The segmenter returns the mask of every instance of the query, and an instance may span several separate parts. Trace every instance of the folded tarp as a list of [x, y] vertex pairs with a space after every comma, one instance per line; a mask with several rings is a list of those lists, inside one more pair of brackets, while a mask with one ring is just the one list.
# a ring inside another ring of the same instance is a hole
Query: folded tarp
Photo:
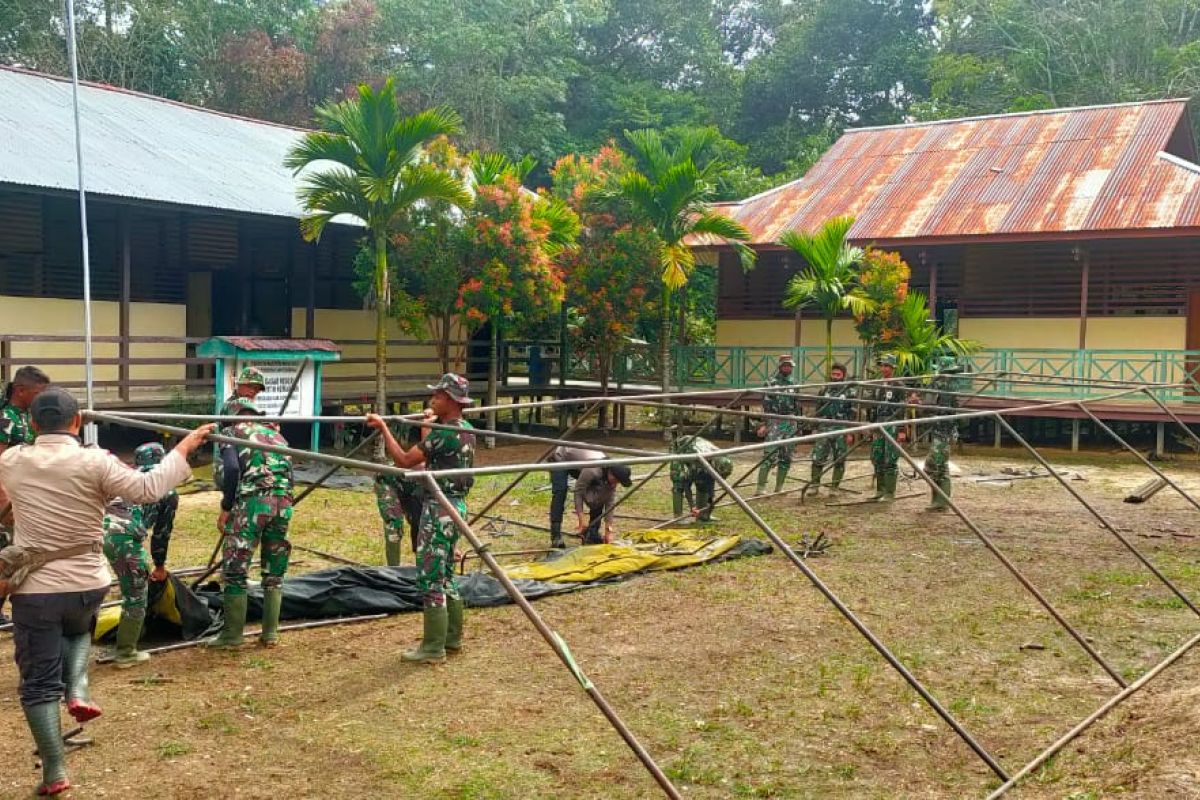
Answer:
[[[704, 536], [702, 531], [672, 530], [631, 532], [614, 544], [577, 547], [541, 561], [507, 567], [505, 571], [528, 600], [622, 581], [649, 572], [683, 568], [735, 558], [771, 553], [771, 547], [763, 541], [732, 536]], [[284, 581], [281, 619], [314, 619], [421, 610], [422, 604], [415, 566], [367, 567], [345, 566], [289, 577]], [[214, 583], [194, 593], [172, 576], [170, 587], [150, 608], [148, 627], [160, 632], [162, 622], [188, 623], [174, 634], [194, 639], [218, 623], [222, 597]], [[477, 571], [457, 578], [464, 603], [470, 607], [491, 607], [511, 602], [501, 583], [485, 571]], [[248, 615], [252, 620], [261, 617], [262, 585], [250, 585]], [[114, 629], [120, 612], [117, 607], [104, 610], [96, 638]], [[212, 620], [207, 626], [198, 617], [206, 610], [211, 610]]]

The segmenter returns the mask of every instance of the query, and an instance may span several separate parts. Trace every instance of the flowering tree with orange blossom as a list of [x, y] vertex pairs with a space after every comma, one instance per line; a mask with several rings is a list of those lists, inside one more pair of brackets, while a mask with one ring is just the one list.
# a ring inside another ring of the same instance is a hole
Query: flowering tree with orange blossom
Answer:
[[[654, 229], [638, 219], [619, 192], [621, 177], [631, 169], [628, 159], [613, 146], [605, 146], [592, 156], [568, 155], [559, 160], [552, 171], [554, 196], [562, 198], [579, 216], [582, 226], [578, 249], [563, 255], [570, 332], [574, 343], [595, 355], [602, 394], [607, 394], [614, 363], [627, 344], [639, 319], [645, 315], [656, 283], [655, 268], [660, 250]], [[606, 425], [606, 407], [600, 411], [600, 426]]]
[[[578, 218], [560, 201], [530, 192], [521, 186], [518, 165], [488, 171], [476, 157], [474, 174], [489, 182], [474, 184], [475, 197], [464, 220], [467, 258], [467, 280], [460, 286], [457, 307], [469, 328], [476, 329], [486, 322], [491, 322], [491, 356], [489, 360], [488, 405], [496, 404], [498, 344], [501, 334], [524, 322], [536, 321], [558, 311], [565, 294], [563, 270], [556, 260], [572, 247], [579, 230]], [[489, 425], [494, 426], [495, 414], [489, 414]]]
[[864, 346], [865, 367], [870, 368], [873, 364], [874, 353], [890, 351], [905, 329], [900, 314], [900, 307], [908, 293], [908, 282], [912, 271], [898, 253], [867, 247], [860, 261], [858, 283], [862, 292], [872, 303], [855, 313], [855, 328]]

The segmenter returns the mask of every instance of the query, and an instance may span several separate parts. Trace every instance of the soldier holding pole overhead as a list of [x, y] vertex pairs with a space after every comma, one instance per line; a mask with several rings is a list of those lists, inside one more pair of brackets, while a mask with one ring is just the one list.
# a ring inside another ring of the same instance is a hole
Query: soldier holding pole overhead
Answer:
[[[793, 360], [791, 355], [785, 354], [779, 357], [777, 371], [767, 384], [772, 393], [764, 395], [762, 403], [764, 413], [780, 415], [798, 415], [801, 411], [799, 398], [783, 392], [794, 391], [792, 378]], [[769, 475], [773, 468], [777, 469], [774, 492], [782, 491], [792, 463], [794, 446], [790, 445], [776, 445], [767, 449], [758, 473], [756, 493], [760, 495], [765, 493]], [[777, 441], [794, 437], [797, 431], [797, 423], [793, 420], [767, 418], [759, 428], [759, 435], [764, 436], [767, 441]]]
[[[403, 661], [430, 663], [444, 661], [447, 651], [454, 653], [462, 648], [463, 605], [454, 576], [454, 552], [459, 536], [458, 528], [436, 499], [426, 494], [421, 516], [417, 552], [418, 586], [423, 596], [424, 616], [422, 641], [419, 647], [402, 654]], [[470, 397], [468, 380], [456, 374], [447, 372], [431, 389], [432, 421], [447, 428], [423, 428], [420, 443], [405, 449], [388, 428], [387, 421], [377, 414], [367, 414], [366, 425], [382, 433], [388, 455], [399, 468], [410, 469], [423, 466], [430, 471], [473, 467], [476, 442], [473, 426], [462, 417], [463, 409], [474, 402]], [[462, 516], [466, 515], [466, 498], [473, 485], [473, 477], [437, 478], [438, 486]]]

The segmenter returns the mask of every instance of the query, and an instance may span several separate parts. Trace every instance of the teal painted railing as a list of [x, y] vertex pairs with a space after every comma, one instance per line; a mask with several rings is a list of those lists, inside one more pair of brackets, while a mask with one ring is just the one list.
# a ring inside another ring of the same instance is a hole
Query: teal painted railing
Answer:
[[[1164, 401], [1178, 402], [1200, 400], [1200, 351], [1166, 350], [1095, 350], [991, 348], [974, 353], [969, 359], [975, 372], [1009, 373], [1009, 380], [1001, 378], [983, 393], [1010, 396], [1092, 398], [1114, 392], [1113, 388], [1088, 385], [1089, 381], [1123, 381], [1180, 385], [1157, 393]], [[750, 347], [695, 346], [674, 348], [675, 381], [683, 387], [738, 388], [762, 384], [773, 374], [779, 355], [790, 352], [796, 362], [795, 379], [801, 382], [820, 382], [826, 373], [824, 347]], [[859, 347], [834, 347], [834, 360], [846, 364], [852, 376], [864, 376], [863, 349]], [[1024, 384], [1017, 379], [1017, 372], [1060, 380], [1068, 385]]]

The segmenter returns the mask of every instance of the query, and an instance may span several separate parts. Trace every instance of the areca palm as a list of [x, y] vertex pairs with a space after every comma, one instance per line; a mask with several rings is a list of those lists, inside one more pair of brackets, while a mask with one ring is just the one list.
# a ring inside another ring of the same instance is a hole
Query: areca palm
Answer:
[[388, 236], [416, 205], [440, 201], [463, 205], [468, 199], [461, 180], [425, 160], [424, 147], [435, 137], [457, 133], [461, 124], [459, 116], [448, 108], [436, 108], [405, 116], [398, 105], [394, 83], [389, 79], [380, 90], [361, 84], [355, 98], [315, 109], [322, 130], [306, 134], [286, 155], [284, 164], [303, 177], [298, 194], [306, 213], [300, 222], [302, 235], [309, 241], [318, 240], [328, 223], [339, 216], [354, 217], [365, 225], [374, 249], [373, 289], [376, 314], [376, 408], [383, 414], [386, 407], [387, 319], [390, 308], [390, 288], [387, 248]]
[[982, 345], [977, 341], [960, 339], [947, 333], [934, 321], [929, 318], [926, 296], [919, 292], [910, 292], [898, 308], [898, 314], [901, 324], [902, 332], [897, 342], [889, 351], [896, 356], [898, 369], [901, 374], [918, 375], [932, 372], [935, 357], [945, 355], [966, 356], [979, 350]]
[[726, 166], [717, 159], [705, 160], [706, 151], [714, 144], [718, 134], [714, 129], [697, 129], [686, 133], [671, 147], [656, 130], [625, 131], [629, 152], [637, 167], [622, 177], [619, 190], [636, 215], [653, 227], [660, 241], [658, 265], [663, 289], [661, 309], [660, 352], [663, 392], [669, 392], [671, 387], [670, 338], [672, 293], [685, 286], [695, 265], [695, 254], [686, 240], [696, 237], [708, 237], [733, 246], [746, 270], [755, 265], [755, 251], [744, 243], [750, 239], [750, 233], [738, 222], [711, 209], [710, 203], [715, 191], [717, 179]]
[[815, 307], [825, 320], [825, 366], [827, 373], [833, 365], [832, 331], [833, 321], [838, 314], [848, 311], [856, 315], [869, 311], [874, 305], [860, 287], [858, 268], [863, 256], [862, 249], [849, 244], [846, 237], [854, 221], [852, 217], [845, 216], [829, 220], [813, 234], [790, 230], [780, 238], [780, 242], [802, 258], [808, 267], [790, 280], [786, 288], [783, 305], [789, 308]]

